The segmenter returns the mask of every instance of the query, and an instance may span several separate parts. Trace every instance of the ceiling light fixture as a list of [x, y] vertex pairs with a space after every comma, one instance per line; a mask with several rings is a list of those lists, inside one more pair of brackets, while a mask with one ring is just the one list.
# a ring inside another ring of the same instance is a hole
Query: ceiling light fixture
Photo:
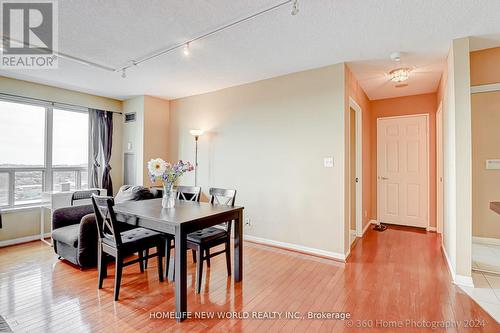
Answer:
[[293, 3], [291, 14], [291, 15], [295, 16], [299, 13], [298, 0], [294, 0]]
[[189, 56], [190, 54], [190, 47], [189, 42], [185, 44], [184, 47], [183, 52], [185, 56]]
[[126, 72], [126, 68], [125, 68], [120, 72], [122, 72], [121, 76], [122, 78], [126, 78], [127, 76]]
[[389, 72], [390, 78], [390, 80], [397, 83], [402, 82], [408, 80], [410, 72], [411, 71], [410, 68], [398, 68]]

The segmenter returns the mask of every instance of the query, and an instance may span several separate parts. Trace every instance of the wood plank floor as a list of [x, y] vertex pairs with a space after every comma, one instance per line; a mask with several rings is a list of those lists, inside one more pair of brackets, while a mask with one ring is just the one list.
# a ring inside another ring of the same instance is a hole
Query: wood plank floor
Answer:
[[[236, 285], [227, 275], [223, 255], [213, 259], [211, 269], [204, 274], [202, 292], [199, 296], [194, 293], [194, 265], [189, 264], [188, 281], [188, 311], [235, 312], [241, 316], [250, 312], [324, 312], [343, 311], [352, 314], [352, 322], [327, 319], [217, 319], [190, 319], [180, 324], [162, 315], [174, 310], [174, 283], [158, 281], [153, 260], [147, 271], [141, 275], [136, 265], [125, 268], [119, 302], [112, 301], [113, 273], [111, 266], [103, 290], [97, 291], [97, 274], [95, 269], [81, 271], [58, 259], [51, 248], [39, 241], [0, 249], [0, 315], [4, 316], [15, 332], [207, 332], [345, 332], [444, 332], [500, 332], [500, 326], [471, 299], [457, 287], [452, 285], [436, 234], [416, 231], [408, 228], [391, 228], [382, 233], [369, 230], [363, 239], [357, 242], [347, 264], [267, 247], [246, 242], [244, 256], [244, 282]], [[399, 325], [400, 321], [413, 320], [415, 325], [437, 321], [459, 321], [461, 327], [453, 327], [446, 330], [405, 326], [401, 328], [380, 326]], [[467, 320], [484, 320], [485, 327], [472, 329], [463, 327]], [[349, 327], [362, 324], [371, 328]]]

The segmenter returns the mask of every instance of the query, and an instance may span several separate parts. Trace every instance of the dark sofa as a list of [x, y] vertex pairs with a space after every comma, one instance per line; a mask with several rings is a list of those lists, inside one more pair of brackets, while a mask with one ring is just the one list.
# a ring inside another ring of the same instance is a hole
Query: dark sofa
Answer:
[[[52, 221], [52, 237], [54, 246], [54, 250], [58, 256], [82, 268], [93, 267], [97, 265], [97, 226], [92, 205], [86, 205], [82, 206], [74, 206], [57, 209], [53, 212]], [[123, 185], [120, 189], [115, 199], [116, 203], [128, 201], [146, 200], [161, 197], [161, 191], [150, 189], [140, 186]], [[125, 230], [129, 227], [123, 224], [123, 229]]]

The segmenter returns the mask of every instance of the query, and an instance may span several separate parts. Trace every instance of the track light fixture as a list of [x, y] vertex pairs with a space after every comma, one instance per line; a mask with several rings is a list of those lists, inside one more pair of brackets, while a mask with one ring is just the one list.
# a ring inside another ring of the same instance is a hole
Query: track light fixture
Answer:
[[189, 56], [190, 54], [190, 44], [189, 42], [185, 44], [183, 50], [183, 52], [185, 56]]
[[257, 18], [282, 7], [288, 6], [292, 3], [292, 8], [291, 15], [296, 16], [299, 12], [299, 0], [282, 0], [281, 2], [245, 17], [224, 25], [208, 32], [204, 33], [178, 44], [173, 45], [167, 48], [162, 49], [155, 52], [133, 60], [122, 66], [111, 70], [117, 73], [122, 72], [122, 77], [126, 77], [125, 70], [131, 67], [139, 65], [143, 63], [177, 50], [182, 49], [185, 56], [190, 56], [190, 43], [204, 39], [232, 28], [243, 23]]
[[295, 16], [299, 13], [298, 0], [294, 0], [293, 3], [291, 14], [291, 15]]

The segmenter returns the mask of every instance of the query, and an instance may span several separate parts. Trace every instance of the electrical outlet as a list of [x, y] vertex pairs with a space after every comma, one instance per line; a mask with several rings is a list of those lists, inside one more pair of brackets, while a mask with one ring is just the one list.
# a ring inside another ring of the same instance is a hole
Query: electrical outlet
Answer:
[[250, 218], [246, 218], [245, 217], [244, 222], [245, 227], [249, 228], [253, 225], [251, 225], [251, 220]]

